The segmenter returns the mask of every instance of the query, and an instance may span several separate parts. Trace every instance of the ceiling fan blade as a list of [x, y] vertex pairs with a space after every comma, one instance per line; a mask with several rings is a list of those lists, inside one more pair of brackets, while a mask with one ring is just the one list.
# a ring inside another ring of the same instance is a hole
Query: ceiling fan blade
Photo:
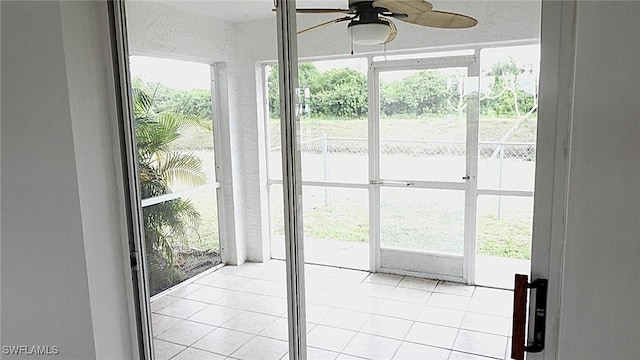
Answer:
[[475, 19], [465, 15], [441, 11], [430, 11], [418, 14], [410, 14], [405, 18], [398, 18], [400, 20], [411, 23], [430, 27], [451, 29], [454, 28], [469, 28], [474, 26], [479, 22]]
[[350, 14], [354, 12], [350, 9], [342, 9], [336, 8], [332, 9], [320, 8], [299, 8], [301, 9], [296, 9], [296, 12], [302, 14], [315, 14], [336, 13], [341, 13]]
[[[324, 14], [341, 13], [350, 14], [354, 13], [354, 11], [350, 9], [328, 8], [298, 8], [300, 9], [296, 9], [296, 12], [300, 14]], [[273, 8], [272, 10], [273, 12], [277, 11], [277, 9]]]
[[391, 12], [395, 13], [408, 14], [406, 15], [414, 14], [418, 14], [430, 11], [434, 5], [424, 0], [375, 0], [373, 3], [373, 7], [384, 8]]
[[337, 23], [350, 20], [354, 17], [349, 16], [345, 16], [347, 17], [344, 17], [332, 20], [322, 23], [316, 25], [299, 31], [297, 33], [298, 35], [309, 31], [321, 28]]
[[395, 24], [395, 23], [388, 19], [380, 19], [388, 23], [390, 27], [390, 33], [388, 37], [383, 43], [384, 44], [390, 43], [392, 41], [397, 37], [397, 28]]

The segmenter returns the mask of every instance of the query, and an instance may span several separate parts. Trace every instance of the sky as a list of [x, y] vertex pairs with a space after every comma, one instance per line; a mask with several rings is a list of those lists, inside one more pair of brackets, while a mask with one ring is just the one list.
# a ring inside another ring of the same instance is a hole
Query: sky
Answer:
[[139, 77], [148, 82], [159, 82], [168, 87], [180, 90], [203, 89], [211, 89], [210, 70], [210, 65], [206, 64], [168, 59], [138, 56], [130, 56], [130, 70], [133, 78]]
[[[489, 48], [483, 49], [481, 53], [482, 64], [481, 65], [482, 70], [489, 69], [499, 61], [508, 59], [510, 57], [514, 59], [517, 64], [532, 64], [535, 71], [539, 70], [540, 54], [540, 50], [539, 45], [528, 45], [524, 46], [510, 47]], [[313, 63], [320, 71], [324, 71], [338, 67], [350, 67], [363, 73], [367, 73], [367, 64], [365, 58], [356, 58], [354, 59], [319, 61]], [[463, 51], [443, 52], [427, 54], [423, 57], [428, 57], [464, 55], [472, 55], [473, 51]], [[415, 54], [407, 55], [392, 55], [386, 56], [387, 60], [394, 60], [416, 58]], [[383, 60], [384, 56], [378, 56], [373, 59], [379, 61]]]
[[526, 46], [491, 48], [483, 49], [481, 52], [481, 70], [488, 70], [496, 63], [501, 60], [504, 60], [512, 57], [517, 64], [532, 64], [534, 72], [539, 73], [540, 55], [540, 45], [528, 45]]

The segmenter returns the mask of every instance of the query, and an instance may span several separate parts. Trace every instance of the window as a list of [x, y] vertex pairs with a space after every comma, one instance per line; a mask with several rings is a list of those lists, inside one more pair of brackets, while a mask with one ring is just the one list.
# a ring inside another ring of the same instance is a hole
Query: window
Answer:
[[213, 124], [210, 65], [155, 58], [133, 56], [130, 60], [132, 79], [139, 177], [143, 209], [145, 243], [152, 296], [220, 262], [220, 241], [219, 237], [216, 190], [219, 186], [216, 180], [213, 144]]

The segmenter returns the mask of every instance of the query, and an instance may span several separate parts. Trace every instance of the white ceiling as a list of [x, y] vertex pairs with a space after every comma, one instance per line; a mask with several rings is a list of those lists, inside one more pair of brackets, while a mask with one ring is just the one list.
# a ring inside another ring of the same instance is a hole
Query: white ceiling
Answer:
[[[273, 0], [171, 0], [162, 0], [168, 5], [177, 8], [187, 12], [219, 18], [230, 21], [239, 22], [267, 18], [274, 16], [272, 11], [273, 7]], [[298, 8], [310, 7], [325, 8], [348, 8], [348, 0], [296, 0]]]

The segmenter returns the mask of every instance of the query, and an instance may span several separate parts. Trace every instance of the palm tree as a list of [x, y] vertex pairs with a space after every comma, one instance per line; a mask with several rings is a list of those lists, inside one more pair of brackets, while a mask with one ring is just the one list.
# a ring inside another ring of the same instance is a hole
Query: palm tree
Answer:
[[[206, 181], [201, 159], [190, 153], [177, 152], [170, 145], [181, 136], [179, 129], [186, 126], [203, 126], [204, 120], [201, 116], [183, 115], [171, 110], [158, 111], [154, 99], [155, 94], [144, 87], [140, 86], [133, 89], [133, 98], [139, 174], [142, 199], [149, 198], [171, 193], [171, 185], [178, 184], [193, 186], [205, 184]], [[143, 208], [145, 239], [148, 267], [150, 271], [150, 283], [152, 294], [159, 292], [181, 280], [183, 276], [174, 266], [174, 251], [177, 244], [188, 242], [188, 236], [197, 236], [196, 230], [201, 216], [188, 199], [177, 198]]]

